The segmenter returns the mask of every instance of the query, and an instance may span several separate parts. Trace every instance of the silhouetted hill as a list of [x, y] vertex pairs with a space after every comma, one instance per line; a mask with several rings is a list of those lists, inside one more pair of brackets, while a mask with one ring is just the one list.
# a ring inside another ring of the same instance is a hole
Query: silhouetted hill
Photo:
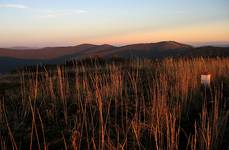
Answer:
[[101, 56], [105, 56], [109, 57], [111, 55], [122, 55], [122, 53], [126, 55], [130, 52], [132, 53], [130, 54], [135, 54], [140, 55], [138, 54], [143, 53], [143, 57], [145, 52], [150, 53], [155, 51], [160, 52], [170, 51], [175, 50], [182, 50], [191, 48], [191, 46], [170, 41], [166, 42], [165, 40], [165, 42], [153, 43], [141, 44], [137, 44], [120, 47], [116, 47], [111, 45], [100, 45], [84, 44], [76, 46], [66, 47], [49, 47], [38, 49], [22, 49], [18, 50], [12, 49], [0, 49], [0, 57], [9, 57], [21, 59], [40, 59], [44, 60], [49, 59], [54, 59], [60, 57], [67, 56], [71, 55], [77, 57], [90, 56], [94, 56], [96, 55]]
[[204, 47], [200, 47], [193, 49], [186, 54], [186, 56], [197, 57], [228, 57], [229, 55], [229, 47], [216, 47], [210, 46], [206, 46]]
[[147, 57], [149, 58], [164, 57], [176, 55], [180, 55], [184, 53], [186, 51], [192, 49], [192, 46], [187, 45], [171, 41], [165, 41], [163, 42], [155, 43], [137, 44], [125, 46], [118, 48], [115, 49], [101, 56], [109, 57], [114, 56], [127, 57]]
[[26, 49], [15, 50], [9, 49], [0, 49], [0, 57], [11, 57], [21, 59], [52, 59], [60, 57], [66, 55], [68, 55], [81, 52], [91, 48], [93, 48], [97, 47], [97, 45], [87, 44], [83, 44], [81, 45], [69, 47], [48, 47], [40, 49], [35, 49], [37, 50], [31, 49], [32, 50]]
[[183, 44], [177, 42], [171, 41], [165, 41], [157, 43], [152, 43], [136, 44], [118, 47], [106, 44], [102, 45], [82, 44], [77, 46], [65, 47], [49, 47], [38, 49], [30, 49], [32, 50], [25, 49], [15, 50], [3, 48], [0, 48], [0, 72], [4, 72], [9, 71], [18, 67], [29, 65], [42, 64], [58, 64], [63, 63], [67, 60], [72, 59], [78, 59], [90, 57], [100, 57], [104, 58], [119, 57], [125, 58], [136, 57], [153, 58], [176, 57], [229, 57], [229, 47], [214, 47], [208, 46], [195, 48], [189, 45]]

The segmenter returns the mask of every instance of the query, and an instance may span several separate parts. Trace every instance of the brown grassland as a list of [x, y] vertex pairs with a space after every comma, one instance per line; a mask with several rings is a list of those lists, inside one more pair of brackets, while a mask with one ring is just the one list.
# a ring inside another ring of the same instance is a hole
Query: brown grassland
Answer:
[[[95, 61], [89, 65], [85, 63], [78, 64], [76, 63], [70, 67], [62, 65], [58, 66], [54, 69], [46, 69], [41, 73], [38, 67], [35, 71], [24, 70], [19, 72], [12, 82], [19, 82], [15, 86], [8, 88], [6, 86], [1, 88], [0, 99], [0, 149], [13, 149], [17, 150], [34, 149], [110, 149], [140, 149], [175, 150], [179, 149], [196, 150], [229, 149], [229, 123], [228, 119], [229, 115], [229, 58], [208, 58], [176, 59], [168, 58], [161, 60], [137, 59], [129, 60], [121, 63], [113, 62], [101, 64]], [[200, 75], [205, 72], [210, 72], [213, 79], [209, 88], [200, 84]]]

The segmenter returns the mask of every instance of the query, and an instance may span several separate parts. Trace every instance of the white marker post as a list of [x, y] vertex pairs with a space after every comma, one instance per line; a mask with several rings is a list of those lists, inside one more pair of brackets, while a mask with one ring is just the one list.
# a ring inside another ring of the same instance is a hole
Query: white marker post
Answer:
[[211, 78], [211, 74], [207, 73], [203, 74], [201, 74], [201, 84], [205, 86], [210, 86]]

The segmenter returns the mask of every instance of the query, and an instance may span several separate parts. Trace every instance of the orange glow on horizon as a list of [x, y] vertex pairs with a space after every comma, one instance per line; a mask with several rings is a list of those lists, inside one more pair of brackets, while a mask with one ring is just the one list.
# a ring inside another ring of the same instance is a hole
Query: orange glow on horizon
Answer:
[[167, 41], [171, 40], [180, 42], [189, 43], [219, 42], [219, 41], [224, 42], [229, 42], [229, 27], [228, 29], [229, 24], [212, 24], [214, 25], [210, 25], [206, 26], [207, 25], [199, 26], [182, 28], [178, 28], [161, 30], [144, 32], [134, 33], [129, 34], [110, 37], [101, 38], [99, 39], [94, 39], [90, 41], [96, 43], [101, 44], [105, 43], [120, 44], [143, 43], [145, 43], [157, 41]]
[[47, 30], [40, 31], [36, 31], [25, 34], [23, 31], [18, 32], [16, 35], [9, 33], [2, 34], [4, 38], [0, 40], [1, 41], [0, 45], [1, 47], [1, 43], [15, 43], [15, 45], [32, 46], [36, 46], [40, 47], [45, 46], [61, 46], [61, 45], [65, 46], [76, 45], [84, 43], [99, 44], [103, 44], [124, 45], [138, 43], [148, 43], [162, 41], [168, 41], [172, 40], [184, 43], [193, 43], [216, 42], [229, 42], [229, 22], [218, 23], [206, 25], [200, 25], [185, 27], [178, 27], [163, 29], [148, 31], [138, 31], [130, 33], [109, 35], [101, 35], [95, 32], [94, 35], [87, 34], [83, 33], [86, 31], [75, 31], [72, 29], [64, 30], [64, 28], [61, 30], [53, 30], [45, 31]]

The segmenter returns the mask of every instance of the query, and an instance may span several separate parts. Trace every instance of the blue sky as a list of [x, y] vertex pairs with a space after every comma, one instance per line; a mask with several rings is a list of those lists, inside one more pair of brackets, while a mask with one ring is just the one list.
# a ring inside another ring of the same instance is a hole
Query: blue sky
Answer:
[[105, 43], [119, 45], [146, 42], [156, 42], [166, 40], [175, 40], [179, 42], [189, 43], [194, 45], [210, 43], [214, 44], [221, 43], [225, 43], [229, 42], [229, 0], [0, 0], [0, 47], [19, 46], [48, 46], [75, 45], [83, 43], [88, 43], [101, 44]]

